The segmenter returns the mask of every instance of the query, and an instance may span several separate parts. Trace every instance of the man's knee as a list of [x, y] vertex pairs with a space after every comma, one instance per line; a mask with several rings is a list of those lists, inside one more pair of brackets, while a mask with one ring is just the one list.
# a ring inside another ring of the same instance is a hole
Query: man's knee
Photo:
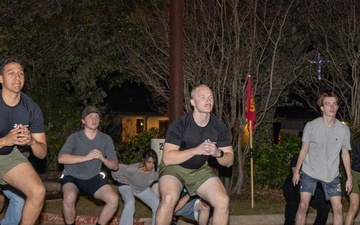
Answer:
[[223, 195], [225, 196], [219, 201], [219, 205], [224, 208], [229, 208], [229, 205], [230, 201], [228, 196], [227, 195]]
[[100, 188], [95, 192], [94, 197], [103, 201], [109, 206], [116, 207], [117, 209], [119, 202], [119, 196], [117, 192], [109, 185], [105, 185]]
[[67, 207], [75, 205], [75, 203], [77, 198], [77, 194], [72, 192], [64, 192], [63, 195], [63, 204], [67, 206]]
[[229, 205], [230, 201], [229, 196], [225, 193], [221, 194], [223, 195], [219, 195], [214, 199], [212, 200], [213, 204], [212, 204], [214, 208], [229, 208]]
[[309, 203], [305, 202], [300, 202], [298, 207], [298, 211], [302, 213], [306, 213], [308, 209], [309, 205]]
[[166, 207], [170, 210], [175, 207], [176, 203], [178, 200], [178, 196], [174, 195], [170, 193], [166, 193], [168, 194], [163, 194], [161, 197], [160, 203], [161, 205]]
[[342, 210], [343, 206], [342, 207], [341, 201], [340, 203], [334, 204], [332, 208], [333, 209], [333, 213], [336, 214], [342, 214]]
[[28, 188], [30, 188], [30, 190], [29, 192], [26, 193], [30, 193], [27, 196], [27, 198], [42, 199], [44, 199], [46, 194], [46, 190], [45, 186], [41, 183], [35, 186], [36, 187], [32, 186]]
[[359, 205], [357, 204], [350, 204], [349, 208], [349, 212], [351, 210], [353, 212], [357, 212], [359, 209]]
[[114, 208], [117, 208], [119, 204], [119, 198], [117, 193], [113, 193], [115, 194], [112, 194], [108, 200], [105, 202], [110, 205]]

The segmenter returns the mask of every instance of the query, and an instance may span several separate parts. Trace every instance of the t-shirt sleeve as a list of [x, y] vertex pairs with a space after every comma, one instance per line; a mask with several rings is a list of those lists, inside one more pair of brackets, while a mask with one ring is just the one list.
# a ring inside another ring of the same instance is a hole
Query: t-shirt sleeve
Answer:
[[118, 159], [116, 153], [114, 145], [112, 139], [107, 134], [107, 142], [105, 152], [106, 159], [107, 158], [111, 160], [116, 160]]
[[344, 125], [345, 131], [344, 139], [343, 140], [342, 147], [346, 149], [351, 150], [350, 134], [350, 130], [349, 127], [348, 127]]
[[58, 155], [58, 156], [62, 156], [61, 155], [66, 153], [68, 154], [72, 154], [73, 150], [75, 147], [77, 140], [76, 136], [73, 134], [71, 134], [67, 139], [65, 143], [62, 147]]
[[44, 133], [44, 122], [43, 115], [39, 106], [35, 103], [34, 108], [32, 114], [31, 120], [29, 125], [29, 129], [31, 133]]
[[176, 120], [171, 124], [170, 125], [168, 130], [166, 136], [165, 142], [179, 146], [181, 145], [181, 141], [183, 140], [183, 129], [184, 123], [179, 119], [177, 120]]
[[310, 140], [310, 127], [311, 127], [309, 122], [305, 125], [302, 137], [302, 142], [310, 142], [311, 138]]
[[217, 145], [219, 147], [227, 147], [232, 145], [231, 143], [232, 139], [232, 135], [229, 128], [224, 124], [226, 123], [221, 122], [221, 124], [219, 130], [220, 131], [219, 135], [219, 139]]

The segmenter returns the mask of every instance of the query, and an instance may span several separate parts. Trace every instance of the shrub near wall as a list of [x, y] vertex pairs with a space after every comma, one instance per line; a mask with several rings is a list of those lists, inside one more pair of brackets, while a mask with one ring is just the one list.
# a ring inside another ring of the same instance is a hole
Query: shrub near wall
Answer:
[[255, 185], [263, 187], [276, 188], [280, 188], [289, 172], [290, 168], [290, 161], [293, 155], [299, 152], [301, 147], [301, 138], [293, 134], [284, 132], [280, 132], [280, 137], [281, 139], [278, 144], [267, 143], [263, 145], [261, 149], [257, 149], [253, 152], [254, 158], [254, 179]]
[[140, 162], [142, 158], [142, 156], [146, 149], [151, 148], [151, 139], [158, 138], [163, 138], [163, 134], [156, 128], [152, 128], [148, 130], [140, 133], [140, 134], [132, 136], [128, 142], [118, 145], [115, 146], [115, 147], [120, 158], [120, 162], [124, 164], [130, 164], [138, 162]]

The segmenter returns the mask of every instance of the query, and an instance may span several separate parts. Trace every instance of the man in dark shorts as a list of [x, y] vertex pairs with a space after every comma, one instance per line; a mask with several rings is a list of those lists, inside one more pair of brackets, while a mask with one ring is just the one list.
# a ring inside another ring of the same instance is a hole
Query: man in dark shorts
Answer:
[[98, 130], [100, 119], [100, 112], [98, 108], [90, 106], [83, 109], [81, 122], [85, 128], [70, 135], [59, 153], [58, 162], [64, 164], [64, 168], [62, 181], [63, 203], [63, 211], [66, 224], [75, 225], [75, 218], [76, 214], [75, 205], [79, 191], [82, 190], [95, 198], [104, 201], [105, 205], [96, 224], [98, 225], [107, 224], [114, 214], [117, 209], [119, 200], [118, 195], [112, 187], [107, 182], [100, 173], [102, 165], [106, 166], [109, 170], [117, 171], [119, 163], [117, 158], [112, 139], [106, 134]]
[[229, 215], [229, 197], [224, 186], [207, 162], [209, 157], [215, 157], [218, 163], [223, 166], [230, 167], [233, 163], [234, 158], [233, 149], [231, 145], [231, 132], [223, 122], [212, 113], [214, 101], [211, 89], [205, 85], [197, 85], [191, 92], [191, 98], [190, 102], [194, 110], [177, 119], [168, 128], [164, 145], [162, 162], [160, 165], [159, 184], [161, 199], [156, 218], [156, 225], [167, 225], [171, 223], [173, 212], [179, 198], [179, 194], [184, 186], [185, 186], [190, 196], [198, 195], [202, 199], [208, 202], [214, 209], [213, 220], [213, 224], [220, 225], [224, 225], [228, 223]]
[[[45, 198], [46, 190], [39, 176], [29, 161], [23, 155], [19, 150], [22, 148], [31, 148], [32, 153], [37, 157], [41, 159], [46, 158], [47, 150], [46, 138], [44, 130], [44, 121], [42, 113], [39, 106], [28, 96], [22, 91], [25, 81], [25, 76], [23, 68], [19, 60], [12, 58], [5, 58], [0, 65], [0, 81], [1, 85], [0, 110], [0, 184], [4, 185], [8, 184], [20, 191], [25, 195], [25, 203], [21, 194], [11, 190], [3, 190], [6, 195], [13, 201], [18, 200], [19, 204], [10, 204], [5, 220], [1, 223], [12, 224], [11, 219], [14, 223], [23, 225], [28, 224], [35, 224], [41, 211]], [[10, 211], [12, 215], [9, 215]]]

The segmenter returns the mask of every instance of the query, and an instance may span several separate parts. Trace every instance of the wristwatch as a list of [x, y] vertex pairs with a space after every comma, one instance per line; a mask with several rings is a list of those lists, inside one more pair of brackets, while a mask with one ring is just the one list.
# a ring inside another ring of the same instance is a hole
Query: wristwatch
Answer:
[[222, 158], [224, 155], [224, 151], [220, 149], [220, 156], [215, 156], [215, 158]]

